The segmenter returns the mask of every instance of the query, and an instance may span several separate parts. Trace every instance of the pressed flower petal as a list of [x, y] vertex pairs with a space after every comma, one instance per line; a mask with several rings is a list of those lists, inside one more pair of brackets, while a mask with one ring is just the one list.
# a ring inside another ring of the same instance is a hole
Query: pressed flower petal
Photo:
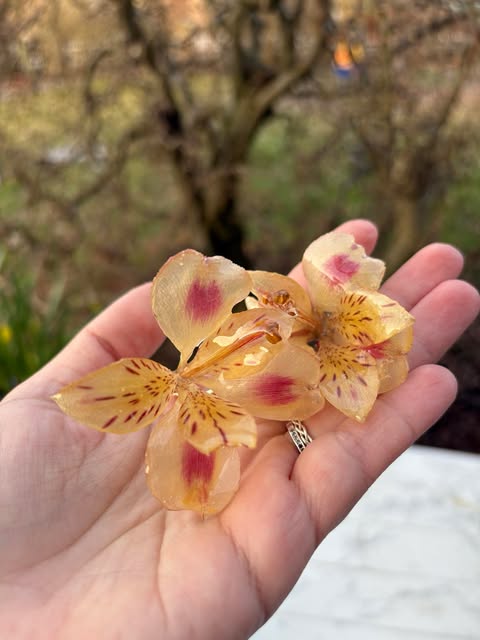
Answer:
[[221, 447], [207, 455], [197, 450], [183, 438], [182, 430], [178, 429], [177, 420], [177, 409], [175, 408], [161, 424], [153, 428], [148, 442], [146, 454], [146, 468], [147, 483], [152, 493], [166, 509], [175, 510], [186, 509], [196, 511], [204, 515], [211, 515], [219, 512], [226, 506], [236, 492], [240, 477], [240, 463], [237, 448]]
[[406, 329], [413, 324], [413, 318], [400, 304], [380, 293], [366, 290], [360, 290], [350, 293], [344, 293], [339, 299], [336, 311], [328, 318], [328, 326], [332, 329], [333, 341], [339, 344], [360, 345], [366, 346], [381, 343]]
[[257, 430], [255, 421], [243, 408], [232, 402], [220, 398], [210, 389], [203, 389], [195, 384], [187, 384], [179, 389], [179, 408], [178, 421], [179, 427], [184, 433], [184, 437], [197, 449], [203, 453], [208, 453], [221, 446], [233, 446], [244, 445], [252, 449], [256, 446]]
[[252, 293], [257, 297], [259, 306], [278, 309], [294, 317], [299, 316], [305, 318], [310, 319], [312, 312], [310, 300], [305, 290], [294, 280], [281, 274], [262, 271], [249, 271], [252, 281]]
[[369, 346], [366, 350], [375, 358], [380, 381], [379, 393], [385, 393], [400, 385], [406, 379], [409, 370], [408, 361], [405, 355], [411, 348], [413, 341], [413, 326], [410, 326], [405, 329], [391, 338], [382, 343]]
[[312, 415], [323, 407], [324, 400], [318, 388], [318, 382], [320, 374], [319, 363], [313, 351], [286, 342], [264, 368], [253, 375], [243, 378], [232, 379], [222, 375], [211, 381], [212, 388], [222, 397], [226, 397], [244, 407], [254, 416], [275, 420], [304, 419]]
[[[397, 302], [382, 294], [377, 292], [368, 292], [368, 296], [373, 303], [377, 306], [380, 320], [384, 328], [381, 333], [385, 336], [384, 340], [389, 340], [391, 349], [399, 350], [402, 344], [401, 351], [403, 354], [411, 348], [413, 337], [413, 331], [414, 317]], [[393, 338], [399, 334], [403, 334], [396, 340]], [[406, 348], [406, 351], [402, 350]]]
[[400, 355], [395, 357], [385, 358], [377, 360], [377, 369], [380, 381], [379, 388], [379, 394], [385, 393], [395, 388], [401, 384], [406, 380], [409, 370], [408, 360], [406, 356]]
[[119, 434], [133, 432], [152, 423], [171, 407], [173, 401], [176, 382], [176, 376], [170, 370], [151, 360], [139, 358], [125, 358], [91, 373], [60, 390], [53, 398], [59, 406], [66, 414], [82, 423], [105, 433], [115, 433]]
[[342, 291], [349, 291], [361, 288], [376, 290], [380, 285], [386, 267], [382, 261], [368, 257], [363, 247], [357, 244], [351, 235], [342, 233], [332, 232], [322, 236], [312, 243], [306, 250], [304, 254], [302, 264], [307, 282], [307, 286], [313, 305], [317, 311], [330, 311], [334, 309]]
[[327, 401], [346, 415], [360, 421], [365, 419], [372, 407], [378, 394], [379, 380], [377, 369], [375, 365], [375, 359], [367, 352], [358, 348], [346, 346], [340, 346], [324, 341], [320, 345], [317, 356], [320, 363], [320, 388]]
[[271, 309], [254, 309], [233, 314], [225, 321], [213, 335], [202, 343], [192, 361], [184, 367], [181, 374], [183, 378], [193, 378], [203, 384], [209, 386], [209, 379], [216, 379], [221, 375], [232, 379], [250, 375], [263, 368], [276, 351], [283, 341], [289, 337], [294, 320], [280, 311]]
[[389, 358], [407, 354], [411, 349], [413, 341], [413, 324], [398, 333], [387, 340], [376, 344], [369, 345], [366, 349], [377, 361], [384, 358]]
[[[413, 323], [403, 330], [390, 338], [384, 345], [384, 350], [386, 354], [393, 355], [403, 355], [408, 353], [412, 348], [414, 333]], [[410, 317], [413, 322], [413, 316]]]
[[181, 364], [187, 360], [196, 346], [206, 337], [215, 331], [220, 324], [228, 317], [233, 306], [248, 295], [251, 285], [250, 277], [244, 269], [222, 257], [206, 257], [194, 250], [185, 250], [169, 259], [158, 273], [153, 282], [152, 293], [152, 305], [155, 316], [165, 334], [182, 354]]

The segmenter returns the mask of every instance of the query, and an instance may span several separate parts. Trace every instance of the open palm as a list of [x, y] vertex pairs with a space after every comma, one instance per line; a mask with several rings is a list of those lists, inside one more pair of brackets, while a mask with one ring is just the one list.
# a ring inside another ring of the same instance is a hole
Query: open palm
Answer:
[[[133, 289], [96, 318], [47, 366], [8, 395], [0, 405], [0, 636], [13, 638], [203, 638], [224, 640], [249, 637], [272, 613], [292, 587], [317, 545], [343, 518], [381, 472], [444, 412], [455, 396], [456, 383], [450, 372], [433, 364], [472, 321], [479, 309], [479, 296], [471, 286], [455, 279], [463, 266], [460, 253], [444, 244], [424, 248], [389, 279], [382, 290], [408, 308], [416, 318], [415, 343], [410, 357], [412, 370], [405, 384], [380, 398], [365, 424], [357, 424], [329, 407], [306, 422], [315, 440], [300, 456], [279, 423], [260, 423], [263, 445], [248, 466], [237, 496], [219, 516], [204, 521], [197, 514], [164, 511], [146, 489], [143, 462], [148, 432], [144, 430], [127, 436], [106, 435], [87, 429], [66, 418], [49, 397], [67, 382], [123, 356], [149, 356], [163, 339], [150, 311], [149, 284]], [[355, 221], [342, 226], [370, 251], [376, 240], [375, 227], [366, 221]], [[301, 281], [303, 276], [298, 268], [293, 273]]]

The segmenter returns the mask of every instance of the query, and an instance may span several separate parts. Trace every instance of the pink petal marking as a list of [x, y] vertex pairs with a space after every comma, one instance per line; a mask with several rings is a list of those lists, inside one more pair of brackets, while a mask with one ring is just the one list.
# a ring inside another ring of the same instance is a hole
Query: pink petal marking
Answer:
[[214, 282], [210, 282], [203, 284], [197, 280], [192, 283], [189, 289], [186, 300], [186, 311], [195, 321], [205, 322], [215, 315], [222, 303], [222, 293], [218, 285]]
[[360, 267], [359, 263], [352, 260], [350, 258], [347, 254], [336, 254], [324, 263], [324, 268], [328, 277], [332, 280], [334, 284], [343, 284], [352, 278], [359, 269]]
[[366, 348], [365, 350], [376, 359], [381, 359], [385, 357], [385, 352], [384, 350], [385, 342], [381, 343], [380, 343], [372, 345]]
[[255, 394], [261, 398], [265, 402], [272, 405], [287, 404], [293, 401], [297, 398], [297, 394], [292, 393], [292, 387], [294, 383], [293, 379], [289, 377], [276, 374], [266, 374], [256, 381]]
[[182, 465], [182, 475], [188, 485], [192, 485], [199, 480], [206, 484], [209, 483], [213, 475], [214, 467], [214, 455], [207, 455], [200, 452], [187, 442], [185, 442], [183, 446]]

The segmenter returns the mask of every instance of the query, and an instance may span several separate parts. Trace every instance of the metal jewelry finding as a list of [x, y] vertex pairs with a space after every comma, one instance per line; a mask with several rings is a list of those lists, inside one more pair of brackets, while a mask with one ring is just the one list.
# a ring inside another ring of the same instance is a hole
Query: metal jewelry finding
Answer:
[[308, 432], [306, 428], [301, 421], [297, 420], [292, 420], [286, 423], [287, 429], [290, 436], [293, 442], [297, 448], [300, 453], [305, 449], [308, 444], [312, 442], [312, 439]]

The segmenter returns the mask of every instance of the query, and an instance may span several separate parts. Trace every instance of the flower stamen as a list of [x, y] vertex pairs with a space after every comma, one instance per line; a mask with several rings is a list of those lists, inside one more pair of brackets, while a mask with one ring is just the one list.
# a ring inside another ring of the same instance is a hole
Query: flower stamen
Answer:
[[239, 349], [260, 339], [265, 338], [270, 342], [274, 344], [282, 339], [277, 330], [272, 327], [270, 331], [266, 330], [260, 330], [242, 337], [231, 344], [226, 346], [215, 353], [212, 357], [207, 359], [197, 366], [189, 366], [187, 370], [184, 370], [181, 374], [183, 378], [191, 378], [198, 375], [208, 369], [217, 362], [229, 356]]

